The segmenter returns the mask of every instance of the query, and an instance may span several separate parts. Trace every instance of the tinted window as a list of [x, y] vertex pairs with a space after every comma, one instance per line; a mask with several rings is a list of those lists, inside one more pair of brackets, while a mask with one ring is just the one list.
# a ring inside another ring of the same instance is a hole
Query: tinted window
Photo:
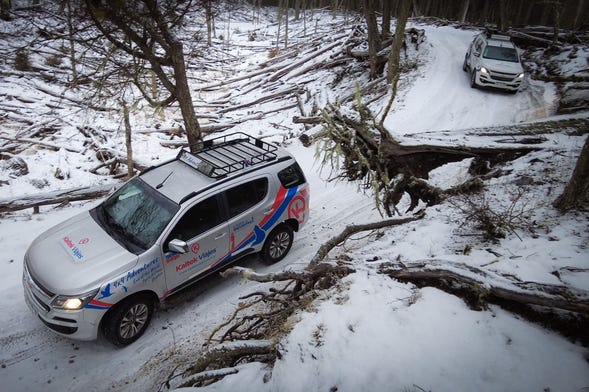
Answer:
[[216, 196], [214, 196], [199, 203], [186, 212], [177, 224], [168, 239], [179, 239], [185, 241], [187, 241], [215, 227], [224, 221], [219, 209], [218, 200]]
[[294, 164], [282, 170], [278, 173], [278, 177], [282, 185], [286, 188], [290, 188], [304, 183], [305, 179], [304, 175], [301, 169], [297, 163]]
[[268, 189], [268, 180], [265, 178], [261, 178], [238, 186], [226, 191], [226, 196], [228, 204], [230, 218], [236, 216], [249, 209], [263, 200], [266, 196]]

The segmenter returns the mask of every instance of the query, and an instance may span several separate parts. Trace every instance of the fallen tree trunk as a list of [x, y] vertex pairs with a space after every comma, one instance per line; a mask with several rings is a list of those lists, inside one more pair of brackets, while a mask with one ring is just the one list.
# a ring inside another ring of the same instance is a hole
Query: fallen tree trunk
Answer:
[[447, 290], [460, 288], [470, 291], [480, 302], [481, 307], [490, 299], [497, 298], [529, 305], [534, 305], [575, 312], [589, 316], [589, 292], [575, 291], [564, 286], [551, 285], [532, 282], [524, 282], [514, 281], [478, 268], [464, 264], [445, 261], [433, 260], [413, 263], [409, 266], [399, 263], [385, 263], [380, 268], [380, 272], [401, 281], [408, 281], [421, 286], [429, 285], [445, 287]]
[[486, 309], [488, 303], [495, 303], [532, 321], [553, 329], [584, 344], [589, 344], [589, 292], [578, 290], [564, 286], [520, 281], [488, 271], [461, 263], [436, 260], [427, 260], [406, 265], [402, 263], [383, 263], [378, 271], [402, 282], [410, 282], [419, 287], [431, 286], [458, 296], [466, 302], [471, 309], [478, 310]]
[[356, 105], [357, 116], [353, 117], [342, 113], [337, 106], [331, 106], [323, 112], [323, 144], [320, 148], [323, 159], [322, 164], [337, 167], [343, 159], [339, 173], [334, 178], [358, 182], [366, 189], [372, 189], [379, 212], [385, 212], [389, 217], [397, 212], [396, 207], [404, 192], [408, 193], [412, 198], [410, 212], [421, 199], [429, 206], [437, 204], [444, 198], [440, 190], [430, 186], [420, 179], [428, 179], [430, 171], [447, 163], [458, 162], [468, 158], [474, 158], [469, 171], [472, 175], [483, 175], [488, 173], [494, 165], [512, 160], [539, 149], [531, 147], [490, 148], [478, 147], [423, 145], [402, 145], [381, 125], [375, 123], [375, 118], [365, 105]]
[[0, 213], [13, 212], [30, 208], [37, 208], [40, 206], [58, 204], [75, 201], [96, 199], [106, 195], [116, 186], [113, 184], [90, 187], [83, 187], [56, 191], [43, 194], [29, 195], [21, 196], [17, 199], [0, 199]]
[[[238, 369], [234, 368], [240, 361], [246, 360], [250, 362], [260, 358], [268, 357], [273, 361], [277, 355], [275, 345], [268, 341], [258, 341], [249, 340], [245, 341], [236, 341], [221, 345], [206, 352], [196, 360], [194, 364], [181, 373], [170, 378], [166, 381], [165, 385], [170, 388], [170, 383], [175, 377], [190, 378], [178, 387], [189, 387], [198, 386], [200, 382], [209, 380], [222, 378], [227, 375], [237, 373]], [[205, 370], [211, 367], [215, 370]]]
[[48, 148], [57, 151], [62, 148], [68, 151], [76, 153], [82, 153], [82, 150], [74, 147], [69, 146], [65, 144], [61, 145], [28, 138], [12, 138], [0, 136], [0, 140], [1, 139], [13, 142], [33, 144]]

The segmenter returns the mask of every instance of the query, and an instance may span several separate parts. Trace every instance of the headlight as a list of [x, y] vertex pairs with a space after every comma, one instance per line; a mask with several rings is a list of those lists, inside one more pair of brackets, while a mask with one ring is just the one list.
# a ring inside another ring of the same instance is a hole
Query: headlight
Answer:
[[488, 70], [484, 67], [481, 67], [480, 70], [480, 72], [484, 74], [488, 74]]
[[521, 79], [524, 78], [524, 73], [521, 73], [517, 75], [517, 78]]
[[51, 306], [58, 309], [71, 310], [78, 310], [82, 308], [88, 304], [97, 293], [99, 289], [77, 296], [57, 296], [52, 302]]

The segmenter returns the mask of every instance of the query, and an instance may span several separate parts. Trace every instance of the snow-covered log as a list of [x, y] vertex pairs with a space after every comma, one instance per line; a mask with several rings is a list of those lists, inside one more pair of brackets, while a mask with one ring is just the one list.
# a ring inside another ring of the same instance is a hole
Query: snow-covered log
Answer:
[[0, 199], [0, 213], [11, 212], [17, 211], [29, 208], [35, 208], [40, 206], [58, 204], [66, 202], [95, 199], [107, 195], [116, 186], [112, 184], [102, 185], [92, 187], [83, 187], [57, 191], [41, 194], [29, 195], [21, 196], [16, 199]]
[[401, 281], [414, 283], [419, 286], [433, 286], [454, 293], [461, 293], [460, 297], [468, 296], [467, 301], [475, 308], [483, 308], [487, 302], [506, 301], [528, 306], [532, 305], [565, 311], [575, 312], [585, 317], [589, 317], [589, 292], [573, 289], [559, 285], [552, 285], [533, 282], [516, 281], [508, 277], [487, 271], [461, 263], [437, 260], [425, 260], [406, 265], [402, 263], [385, 263], [381, 265], [380, 272]]

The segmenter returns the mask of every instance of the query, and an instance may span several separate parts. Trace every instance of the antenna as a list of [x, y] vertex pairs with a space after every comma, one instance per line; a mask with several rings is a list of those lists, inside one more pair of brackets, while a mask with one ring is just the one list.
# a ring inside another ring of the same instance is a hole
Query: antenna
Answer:
[[171, 175], [175, 172], [171, 171], [162, 181], [162, 182], [157, 185], [156, 188], [156, 189], [160, 189]]

